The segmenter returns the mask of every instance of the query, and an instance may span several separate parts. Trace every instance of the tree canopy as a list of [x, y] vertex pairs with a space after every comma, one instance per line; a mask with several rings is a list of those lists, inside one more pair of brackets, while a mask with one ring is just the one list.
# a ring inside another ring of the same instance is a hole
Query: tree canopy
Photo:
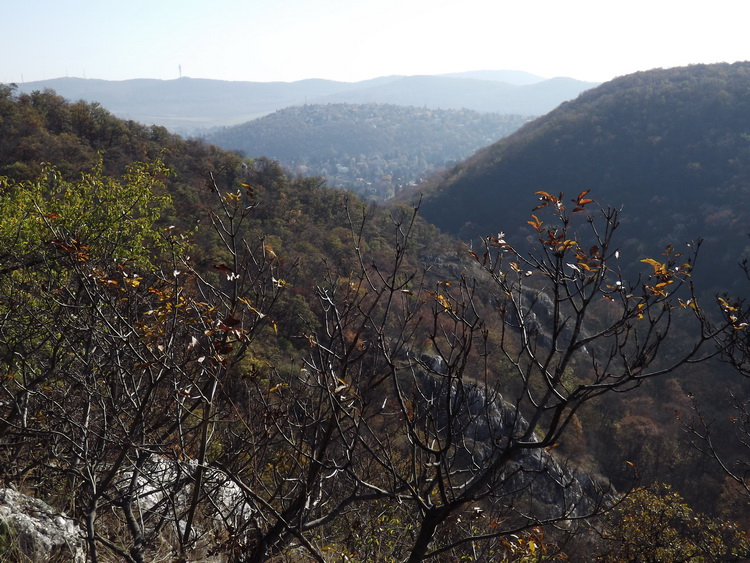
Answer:
[[[712, 357], [732, 358], [743, 371], [746, 306], [726, 296], [714, 318], [697, 302], [693, 280], [701, 245], [669, 245], [624, 266], [619, 236], [624, 210], [599, 204], [587, 189], [569, 194], [536, 190], [536, 207], [519, 219], [531, 237], [496, 232], [467, 247], [421, 219], [419, 206], [377, 206], [314, 178], [292, 177], [273, 159], [247, 158], [155, 129], [117, 121], [98, 106], [65, 102], [49, 92], [18, 96], [6, 87], [3, 112], [16, 131], [3, 165], [0, 284], [0, 472], [5, 482], [46, 499], [80, 523], [91, 561], [222, 558], [227, 561], [302, 560], [515, 560], [637, 553], [663, 546], [688, 557], [747, 557], [745, 534], [721, 518], [737, 518], [736, 506], [718, 494], [727, 483], [708, 458], [674, 441], [683, 428], [704, 439], [707, 425], [680, 426], [693, 405], [684, 369], [705, 376]], [[135, 141], [111, 152], [101, 146], [103, 128], [81, 129], [72, 109], [81, 106]], [[626, 497], [639, 478], [650, 483], [668, 480], [709, 515], [697, 529], [688, 506], [666, 489]], [[622, 542], [622, 526], [650, 527], [664, 515], [673, 524], [652, 542]], [[22, 153], [27, 140], [47, 139], [60, 150], [44, 153], [45, 141]], [[64, 157], [70, 145], [87, 157], [73, 164]], [[719, 392], [716, 385], [694, 388], [704, 398]], [[711, 546], [690, 552], [695, 540]]]

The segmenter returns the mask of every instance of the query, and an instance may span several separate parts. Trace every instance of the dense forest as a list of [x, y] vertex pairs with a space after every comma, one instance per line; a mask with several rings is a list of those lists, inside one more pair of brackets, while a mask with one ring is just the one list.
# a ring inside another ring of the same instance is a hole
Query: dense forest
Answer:
[[[703, 272], [714, 291], [743, 289], [744, 277], [736, 262], [750, 254], [747, 235], [748, 211], [750, 105], [750, 63], [713, 65], [701, 65], [637, 73], [619, 78], [588, 91], [535, 121], [408, 194], [413, 202], [423, 195], [422, 215], [442, 229], [469, 238], [518, 227], [517, 217], [528, 209], [528, 194], [541, 189], [553, 193], [590, 190], [598, 200], [623, 209], [621, 253], [633, 256], [653, 252], [669, 243], [682, 243], [703, 237]], [[518, 234], [528, 236], [528, 226]]]
[[431, 174], [452, 165], [516, 130], [530, 118], [522, 116], [480, 113], [468, 110], [443, 110], [379, 104], [329, 104], [325, 105], [307, 105], [283, 109], [265, 117], [206, 135], [205, 140], [229, 150], [238, 150], [249, 156], [265, 156], [275, 159], [295, 173], [324, 177], [329, 185], [351, 190], [364, 199], [384, 200], [392, 197], [409, 185], [414, 185]]
[[[73, 518], [89, 561], [314, 561], [747, 560], [749, 552], [745, 445], [748, 307], [729, 295], [699, 301], [693, 274], [701, 268], [700, 249], [676, 244], [627, 257], [621, 231], [632, 216], [586, 189], [531, 188], [518, 195], [526, 207], [489, 235], [463, 244], [424, 220], [421, 205], [367, 203], [316, 178], [288, 175], [274, 159], [245, 157], [161, 129], [119, 120], [97, 104], [67, 101], [51, 91], [24, 94], [0, 85], [0, 238], [0, 476], [5, 485], [42, 500]], [[12, 526], [3, 523], [0, 532], [1, 557], [22, 560], [23, 545]], [[456, 218], [465, 209], [453, 201]], [[423, 205], [434, 214], [434, 199]]]

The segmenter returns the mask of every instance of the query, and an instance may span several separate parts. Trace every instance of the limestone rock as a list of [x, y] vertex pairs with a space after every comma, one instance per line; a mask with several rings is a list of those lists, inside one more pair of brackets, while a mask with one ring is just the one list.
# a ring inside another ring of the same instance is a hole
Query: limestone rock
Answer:
[[72, 519], [54, 509], [43, 501], [20, 493], [10, 488], [2, 488], [0, 492], [0, 523], [2, 530], [0, 537], [0, 560], [21, 560], [36, 563], [62, 562], [71, 563], [83, 563], [85, 559], [85, 549], [82, 530]]

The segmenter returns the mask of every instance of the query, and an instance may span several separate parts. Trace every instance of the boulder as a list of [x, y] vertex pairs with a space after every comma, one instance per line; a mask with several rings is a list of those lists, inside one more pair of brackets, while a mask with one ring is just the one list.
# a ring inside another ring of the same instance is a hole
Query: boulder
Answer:
[[20, 560], [35, 563], [50, 562], [81, 563], [85, 562], [85, 547], [82, 530], [72, 519], [59, 512], [41, 500], [20, 493], [10, 488], [1, 488], [0, 493], [0, 560], [7, 561]]

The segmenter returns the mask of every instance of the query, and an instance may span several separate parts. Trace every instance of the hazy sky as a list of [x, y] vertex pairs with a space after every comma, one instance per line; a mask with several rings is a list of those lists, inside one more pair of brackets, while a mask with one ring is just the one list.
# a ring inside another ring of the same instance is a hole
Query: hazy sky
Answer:
[[620, 75], [653, 68], [750, 59], [750, 43], [747, 38], [750, 4], [747, 0], [566, 0], [127, 0], [0, 0], [3, 25], [0, 37], [0, 82], [24, 82], [68, 76], [119, 80], [133, 78], [173, 79], [182, 76], [230, 80], [267, 81], [318, 78], [353, 81], [393, 74], [433, 74], [474, 70], [522, 70], [545, 77], [568, 76], [583, 80], [604, 81]]

